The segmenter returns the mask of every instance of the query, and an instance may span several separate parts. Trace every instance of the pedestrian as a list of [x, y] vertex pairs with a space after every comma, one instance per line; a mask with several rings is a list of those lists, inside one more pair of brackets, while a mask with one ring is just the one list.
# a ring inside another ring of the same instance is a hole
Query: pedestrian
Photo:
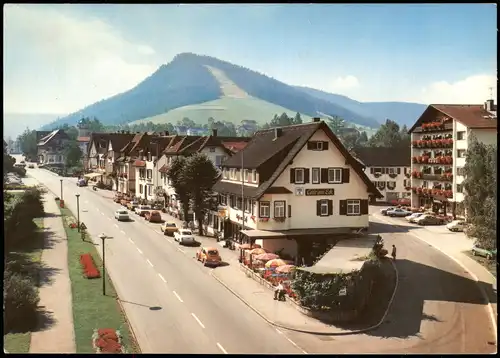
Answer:
[[396, 259], [397, 250], [395, 245], [392, 245], [392, 251], [391, 255], [393, 259], [393, 260], [397, 260]]

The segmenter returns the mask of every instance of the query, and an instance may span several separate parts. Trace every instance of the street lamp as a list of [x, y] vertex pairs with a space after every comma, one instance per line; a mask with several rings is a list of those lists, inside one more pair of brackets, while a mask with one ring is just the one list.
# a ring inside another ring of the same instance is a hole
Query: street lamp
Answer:
[[77, 201], [77, 220], [78, 228], [78, 232], [80, 232], [80, 219], [79, 204], [79, 200], [80, 194], [76, 193], [78, 194], [75, 194]]
[[60, 179], [60, 200], [63, 200], [63, 179]]
[[103, 233], [102, 233], [97, 236], [102, 240], [102, 254], [103, 268], [102, 279], [103, 277], [102, 286], [102, 292], [104, 296], [105, 294], [105, 285], [106, 279], [105, 275], [106, 275], [105, 256], [105, 241], [108, 237]]

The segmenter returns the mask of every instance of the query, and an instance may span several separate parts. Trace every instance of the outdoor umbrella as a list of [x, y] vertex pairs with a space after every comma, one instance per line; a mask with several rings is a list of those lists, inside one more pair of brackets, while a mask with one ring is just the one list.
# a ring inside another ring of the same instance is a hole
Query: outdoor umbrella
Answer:
[[277, 258], [279, 259], [273, 259], [267, 262], [265, 265], [268, 268], [273, 267], [277, 267], [286, 265], [286, 262], [281, 259]]
[[279, 256], [275, 254], [271, 253], [263, 253], [265, 254], [260, 254], [255, 257], [255, 259], [263, 261], [271, 261], [269, 260], [279, 259]]
[[284, 265], [276, 268], [276, 272], [281, 273], [288, 273], [292, 272], [295, 268], [297, 266], [291, 265]]
[[261, 248], [261, 246], [257, 244], [254, 244], [250, 246], [250, 244], [243, 244], [239, 246], [239, 248], [245, 250], [250, 249]]
[[251, 256], [252, 255], [259, 255], [267, 253], [267, 251], [265, 249], [261, 248], [256, 248], [250, 251]]

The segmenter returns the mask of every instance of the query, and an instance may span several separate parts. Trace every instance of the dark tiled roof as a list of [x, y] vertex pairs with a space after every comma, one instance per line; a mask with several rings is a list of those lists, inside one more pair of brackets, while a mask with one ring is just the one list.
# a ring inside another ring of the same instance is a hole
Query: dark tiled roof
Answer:
[[355, 150], [356, 157], [367, 167], [374, 167], [378, 166], [385, 167], [396, 166], [400, 167], [405, 166], [411, 166], [411, 149], [409, 145], [408, 147], [398, 148], [377, 147], [373, 148], [359, 148]]
[[492, 116], [492, 114], [485, 110], [483, 105], [464, 105], [442, 104], [430, 104], [427, 108], [411, 128], [408, 132], [413, 132], [416, 127], [420, 126], [424, 119], [434, 116], [439, 112], [453, 118], [468, 128], [477, 128], [492, 129], [497, 128], [497, 118], [488, 118]]
[[113, 149], [113, 151], [118, 152], [128, 143], [133, 139], [134, 135], [135, 134], [119, 133], [110, 133], [107, 140], [111, 141], [111, 145]]

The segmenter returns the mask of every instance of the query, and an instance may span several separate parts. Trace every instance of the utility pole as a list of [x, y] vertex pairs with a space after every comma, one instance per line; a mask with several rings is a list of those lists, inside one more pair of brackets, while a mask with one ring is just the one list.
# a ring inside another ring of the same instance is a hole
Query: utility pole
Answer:
[[79, 200], [80, 194], [75, 194], [77, 201], [77, 220], [78, 228], [78, 232], [80, 232], [80, 217], [79, 204]]
[[[242, 226], [241, 230], [244, 230], [245, 214], [244, 209], [244, 154], [242, 150], [241, 152], [241, 200], [242, 220]], [[241, 237], [242, 233], [240, 231], [240, 239]]]

